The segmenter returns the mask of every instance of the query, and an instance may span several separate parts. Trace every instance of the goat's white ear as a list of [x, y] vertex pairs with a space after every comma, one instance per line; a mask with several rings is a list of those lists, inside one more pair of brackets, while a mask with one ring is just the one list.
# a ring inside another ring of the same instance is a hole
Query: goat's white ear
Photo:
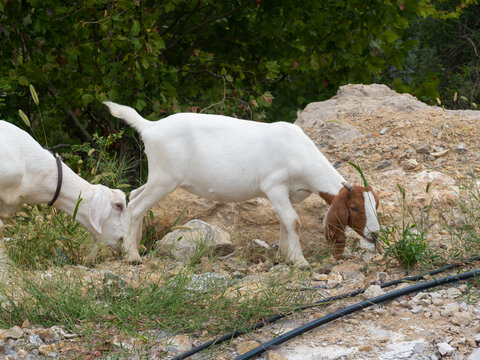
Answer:
[[101, 187], [97, 186], [94, 191], [93, 198], [91, 203], [89, 215], [90, 221], [96, 231], [101, 234], [103, 225], [110, 215], [112, 208], [109, 197]]

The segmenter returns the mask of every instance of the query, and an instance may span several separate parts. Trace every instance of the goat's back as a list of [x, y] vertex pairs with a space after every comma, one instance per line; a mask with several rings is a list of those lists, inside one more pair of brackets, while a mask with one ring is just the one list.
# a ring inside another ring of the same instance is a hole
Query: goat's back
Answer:
[[28, 133], [8, 122], [0, 120], [0, 204], [2, 201], [6, 204], [18, 202], [11, 196], [17, 197], [16, 192], [14, 190], [33, 182], [32, 176], [38, 175], [47, 175], [48, 170], [47, 163], [53, 157], [47, 150], [43, 149]]
[[188, 113], [179, 113], [152, 123], [147, 130], [141, 133], [148, 159], [149, 174], [162, 173], [161, 177], [169, 177], [171, 181], [198, 195], [216, 200], [239, 201], [264, 195], [264, 190], [274, 183], [284, 183], [290, 188], [306, 188], [315, 190], [318, 184], [307, 184], [305, 179], [319, 179], [313, 173], [318, 173], [321, 167], [326, 175], [330, 167], [335, 172], [328, 161], [298, 126], [289, 123], [279, 122], [270, 124], [232, 118], [226, 116]]

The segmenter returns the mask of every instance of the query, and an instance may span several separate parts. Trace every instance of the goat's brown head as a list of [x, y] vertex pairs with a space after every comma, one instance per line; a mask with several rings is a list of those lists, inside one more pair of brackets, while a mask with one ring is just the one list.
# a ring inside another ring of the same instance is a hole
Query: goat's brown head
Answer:
[[343, 186], [339, 192], [333, 199], [329, 210], [325, 219], [325, 230], [326, 238], [331, 247], [333, 255], [336, 259], [340, 259], [343, 255], [345, 244], [345, 236], [344, 232], [346, 225], [351, 228], [366, 240], [375, 243], [377, 250], [381, 252], [382, 250], [377, 242], [377, 238], [380, 227], [376, 210], [379, 204], [378, 196], [376, 195], [371, 186], [366, 187], [358, 186], [353, 186], [343, 183]]

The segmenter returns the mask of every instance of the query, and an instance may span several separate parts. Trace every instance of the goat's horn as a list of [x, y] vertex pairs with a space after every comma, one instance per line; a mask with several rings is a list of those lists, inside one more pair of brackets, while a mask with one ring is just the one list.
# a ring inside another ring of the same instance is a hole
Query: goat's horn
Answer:
[[349, 192], [353, 190], [353, 186], [350, 185], [346, 182], [342, 182], [342, 184]]

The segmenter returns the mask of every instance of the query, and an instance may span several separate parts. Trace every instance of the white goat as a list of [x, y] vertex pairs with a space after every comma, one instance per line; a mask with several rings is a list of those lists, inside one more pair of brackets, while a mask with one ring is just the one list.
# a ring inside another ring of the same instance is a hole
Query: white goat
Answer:
[[[13, 213], [20, 203], [48, 203], [52, 201], [56, 192], [59, 175], [56, 158], [47, 150], [41, 147], [28, 133], [5, 121], [0, 121], [0, 216], [4, 216]], [[70, 215], [74, 212], [79, 196], [82, 198], [75, 219], [81, 224], [100, 242], [106, 245], [114, 246], [123, 239], [126, 233], [126, 203], [124, 193], [117, 189], [113, 190], [101, 185], [92, 185], [77, 175], [68, 167], [60, 162], [63, 175], [63, 179], [60, 192], [53, 206], [62, 210]], [[4, 225], [0, 217], [0, 253], [4, 247]]]
[[128, 261], [140, 261], [138, 247], [141, 236], [142, 219], [146, 211], [177, 187], [181, 187], [195, 194], [212, 200], [236, 202], [264, 196], [269, 199], [280, 220], [280, 233], [279, 250], [288, 262], [304, 267], [309, 265], [302, 253], [296, 229], [299, 223], [298, 216], [291, 203], [298, 203], [313, 193], [318, 194], [331, 205], [326, 218], [326, 236], [333, 248], [335, 258], [342, 257], [345, 244], [344, 228], [348, 225], [369, 241], [374, 241], [380, 229], [376, 212], [378, 200], [371, 187], [350, 186], [298, 126], [283, 122], [269, 124], [237, 119], [225, 116], [190, 113], [179, 113], [155, 122], [146, 120], [130, 107], [109, 102], [105, 102], [113, 116], [123, 119], [140, 133], [145, 146], [149, 170], [147, 183], [131, 193], [128, 207], [130, 215], [130, 231], [124, 242]]

